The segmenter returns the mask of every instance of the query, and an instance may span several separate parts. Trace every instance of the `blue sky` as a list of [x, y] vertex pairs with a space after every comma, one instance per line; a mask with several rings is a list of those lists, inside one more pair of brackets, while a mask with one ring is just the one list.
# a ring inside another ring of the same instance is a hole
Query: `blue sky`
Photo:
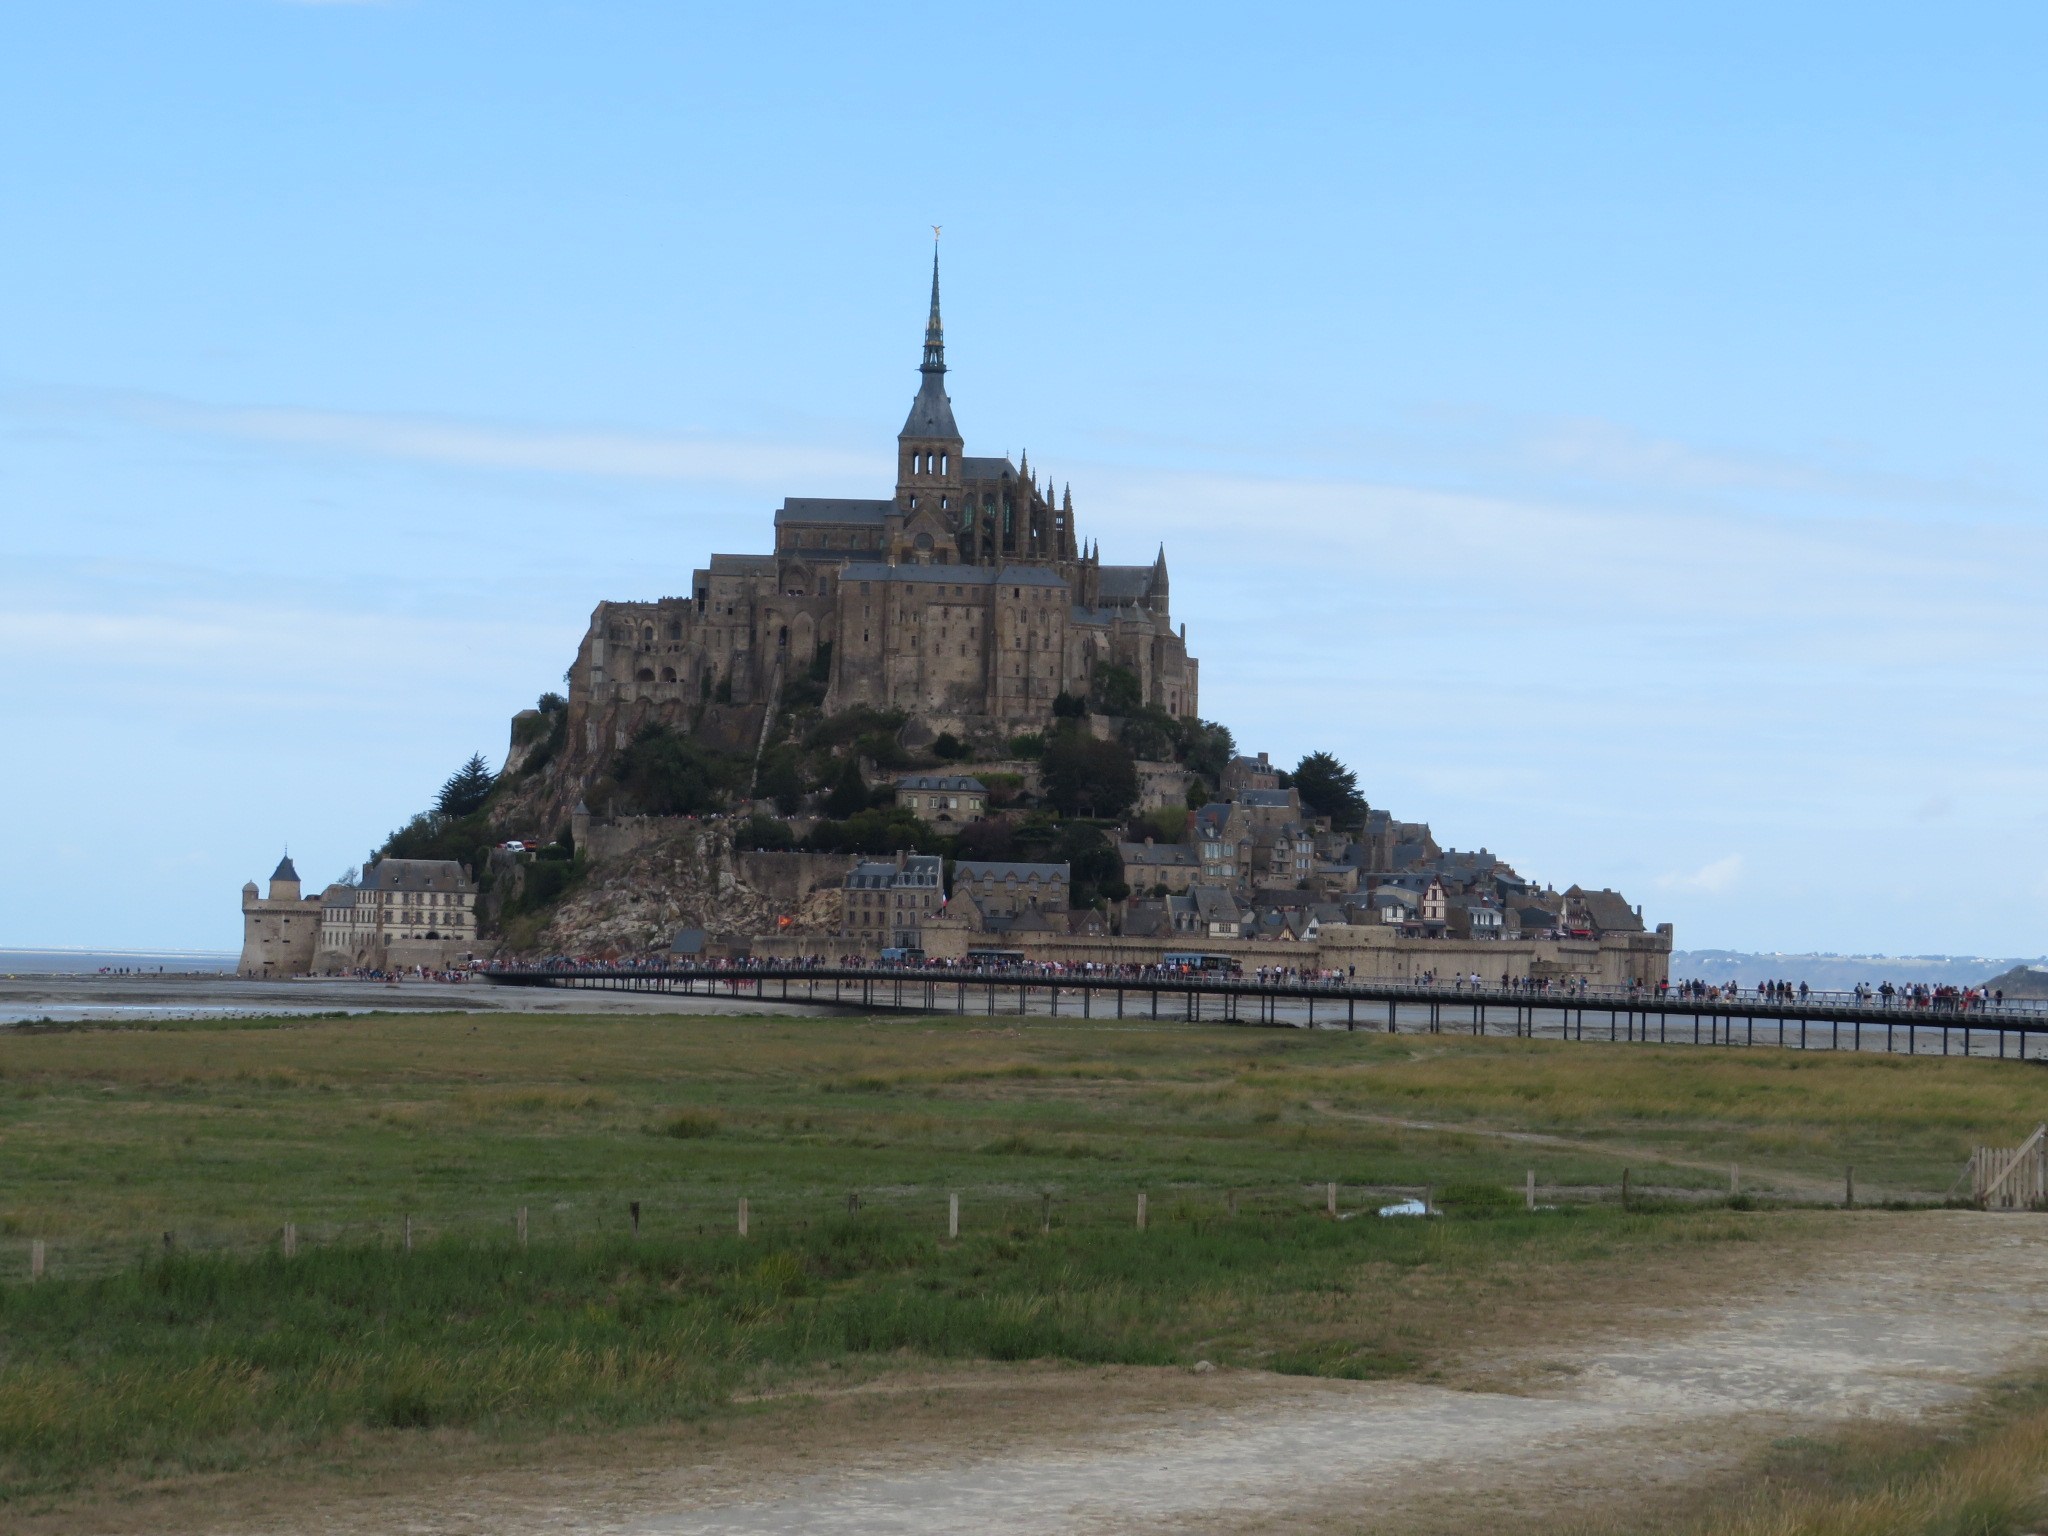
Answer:
[[289, 845], [311, 881], [340, 874], [474, 749], [501, 756], [508, 715], [557, 682], [596, 601], [679, 593], [708, 551], [759, 548], [783, 494], [880, 494], [915, 374], [930, 224], [944, 224], [950, 385], [970, 452], [1022, 451], [1063, 482], [1108, 559], [1146, 560], [1164, 538], [1211, 715], [1284, 760], [1327, 747], [1357, 767], [1369, 799], [1548, 880], [1620, 887], [1690, 947], [2039, 953], [2047, 842], [2044, 391], [2044, 11], [2021, 5], [847, 7], [615, 3], [19, 0], [0, 27], [0, 680], [17, 878], [0, 887], [0, 944], [233, 945], [235, 889]]

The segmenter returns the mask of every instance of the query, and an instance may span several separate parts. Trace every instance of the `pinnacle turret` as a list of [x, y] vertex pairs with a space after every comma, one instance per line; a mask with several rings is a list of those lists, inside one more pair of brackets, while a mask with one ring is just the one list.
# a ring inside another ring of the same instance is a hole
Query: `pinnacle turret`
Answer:
[[944, 386], [945, 373], [943, 324], [941, 316], [938, 253], [935, 243], [930, 304], [920, 368], [922, 381], [899, 439], [940, 445], [952, 444], [956, 452], [961, 439]]

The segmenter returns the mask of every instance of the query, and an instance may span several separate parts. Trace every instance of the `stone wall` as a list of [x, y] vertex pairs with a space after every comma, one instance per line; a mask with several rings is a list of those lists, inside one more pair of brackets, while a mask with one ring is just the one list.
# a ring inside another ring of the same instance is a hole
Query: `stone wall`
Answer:
[[[1632, 980], [1649, 987], [1667, 978], [1670, 934], [1608, 934], [1592, 940], [1528, 941], [1423, 939], [1340, 925], [1324, 929], [1321, 940], [1305, 943], [1209, 939], [1187, 934], [1168, 940], [1043, 935], [985, 936], [938, 924], [925, 928], [927, 956], [937, 959], [962, 959], [970, 948], [1017, 950], [1036, 963], [1155, 965], [1169, 951], [1229, 955], [1248, 972], [1262, 966], [1354, 970], [1358, 981], [1411, 982], [1433, 973], [1440, 981], [1474, 973], [1495, 984], [1503, 974], [1622, 987]], [[750, 950], [756, 957], [795, 958], [817, 951], [817, 941], [793, 937], [756, 937]]]

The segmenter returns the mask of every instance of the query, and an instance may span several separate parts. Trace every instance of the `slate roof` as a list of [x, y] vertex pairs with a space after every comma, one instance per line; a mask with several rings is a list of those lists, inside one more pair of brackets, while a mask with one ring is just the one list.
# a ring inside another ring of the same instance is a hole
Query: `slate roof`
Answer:
[[463, 891], [471, 888], [460, 864], [454, 861], [385, 858], [364, 871], [360, 883], [360, 890], [381, 890]]
[[965, 480], [998, 480], [1006, 477], [1014, 480], [1017, 476], [1017, 470], [1006, 457], [985, 457], [963, 456], [961, 460], [962, 475]]
[[988, 585], [997, 579], [997, 573], [986, 567], [959, 565], [894, 565], [872, 560], [850, 561], [841, 568], [841, 582], [858, 580], [895, 581], [930, 584]]
[[1247, 789], [1239, 792], [1238, 799], [1239, 803], [1249, 807], [1292, 809], [1288, 790], [1267, 790]]
[[1594, 928], [1606, 932], [1641, 932], [1645, 926], [1634, 910], [1620, 894], [1611, 890], [1587, 891], [1575, 886], [1567, 894], [1568, 898], [1581, 903]]
[[1141, 602], [1151, 594], [1154, 566], [1103, 565], [1099, 569], [1099, 590], [1104, 602], [1121, 606], [1128, 606]]
[[954, 792], [986, 792], [986, 787], [976, 778], [963, 776], [906, 775], [895, 780], [895, 788], [899, 790], [920, 790]]
[[950, 440], [957, 443], [961, 436], [954, 419], [949, 398], [945, 393], [940, 375], [927, 373], [917, 395], [914, 399], [900, 436], [906, 438]]
[[898, 581], [939, 584], [971, 584], [1044, 588], [1065, 588], [1066, 582], [1056, 571], [1040, 566], [1010, 565], [995, 569], [983, 566], [959, 565], [894, 565], [872, 560], [847, 562], [841, 569], [840, 580]]
[[1042, 566], [1009, 565], [999, 568], [996, 578], [998, 584], [1049, 587], [1066, 587], [1066, 582], [1057, 572]]
[[956, 884], [991, 878], [998, 882], [1013, 878], [1021, 882], [1035, 878], [1042, 882], [1068, 883], [1070, 879], [1070, 864], [993, 861], [963, 861], [956, 861], [954, 876]]
[[1121, 842], [1118, 846], [1119, 855], [1126, 866], [1139, 865], [1154, 867], [1194, 867], [1199, 863], [1195, 851], [1186, 845], [1136, 842]]
[[819, 498], [787, 498], [774, 514], [775, 525], [816, 523], [833, 524], [861, 523], [879, 526], [896, 506], [892, 500]]
[[939, 856], [910, 855], [906, 857], [902, 870], [893, 862], [865, 861], [858, 863], [845, 879], [845, 889], [862, 889], [930, 888], [939, 884], [942, 861]]
[[778, 561], [775, 555], [715, 554], [710, 557], [708, 569], [712, 575], [749, 576], [773, 576], [777, 571]]
[[281, 880], [297, 882], [300, 878], [288, 854], [283, 857], [270, 878], [274, 881]]

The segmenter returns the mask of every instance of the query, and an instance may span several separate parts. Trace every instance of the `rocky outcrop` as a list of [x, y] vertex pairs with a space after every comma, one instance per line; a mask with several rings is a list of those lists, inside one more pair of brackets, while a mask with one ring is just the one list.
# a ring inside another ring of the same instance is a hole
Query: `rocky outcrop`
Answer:
[[720, 818], [624, 818], [607, 821], [578, 817], [578, 846], [587, 861], [585, 875], [561, 902], [535, 944], [542, 953], [586, 955], [666, 950], [677, 929], [691, 928], [736, 935], [822, 933], [837, 926], [837, 889], [849, 861], [839, 856], [735, 850], [734, 837], [745, 821]]

